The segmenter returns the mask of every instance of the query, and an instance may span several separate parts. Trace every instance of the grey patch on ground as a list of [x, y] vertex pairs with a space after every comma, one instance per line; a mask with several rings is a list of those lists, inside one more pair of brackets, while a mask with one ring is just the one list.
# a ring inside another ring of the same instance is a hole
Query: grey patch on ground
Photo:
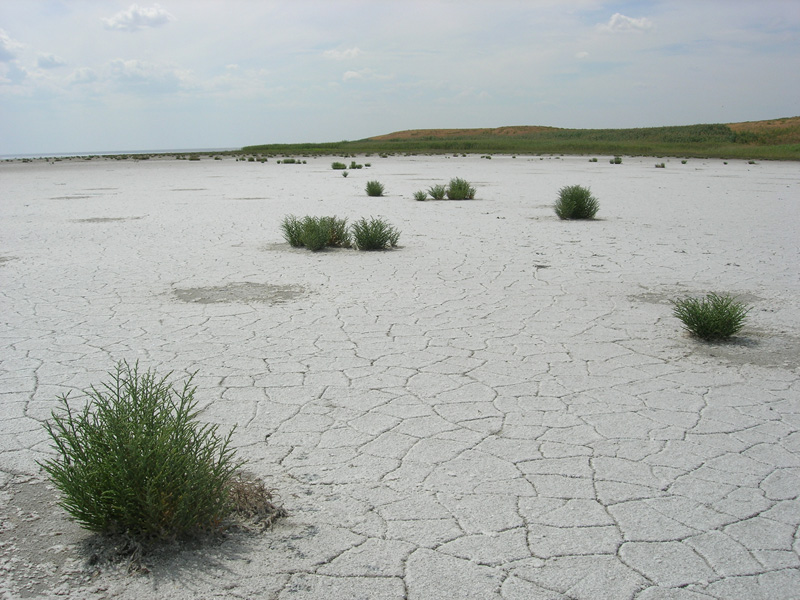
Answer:
[[15, 257], [5, 256], [0, 256], [0, 265], [10, 261], [15, 260]]
[[[756, 328], [751, 319], [738, 334], [725, 341], [706, 342], [693, 337], [689, 333], [684, 331], [684, 338], [687, 344], [693, 344], [692, 353], [723, 359], [734, 364], [750, 364], [770, 368], [791, 368], [797, 364], [797, 356], [800, 356], [800, 337], [785, 331], [769, 331]], [[630, 300], [669, 307], [671, 317], [672, 300], [688, 296], [701, 296], [705, 294], [683, 290], [672, 293], [668, 292], [648, 292], [628, 297]], [[738, 300], [752, 306], [753, 304], [765, 300], [755, 294], [747, 292], [731, 294]]]
[[93, 218], [77, 219], [73, 222], [84, 223], [101, 223], [116, 222], [136, 220], [142, 219], [144, 217], [139, 216], [135, 217], [97, 217]]
[[[671, 305], [671, 301], [690, 296], [700, 297], [705, 296], [707, 292], [695, 292], [687, 290], [677, 290], [670, 292], [655, 292], [651, 291], [640, 294], [628, 296], [630, 300], [643, 302], [651, 304], [656, 304]], [[734, 298], [746, 304], [751, 304], [764, 300], [763, 298], [754, 294], [747, 292], [742, 293], [730, 293]], [[710, 293], [715, 290], [709, 290]]]
[[69, 519], [65, 511], [59, 507], [57, 493], [49, 483], [32, 478], [12, 477], [10, 481], [0, 488], [0, 505], [2, 516], [0, 523], [0, 578], [4, 583], [0, 584], [0, 596], [18, 598], [49, 596], [48, 592], [56, 593], [59, 588], [70, 589], [77, 583], [88, 583], [88, 576], [84, 571], [83, 562], [76, 554], [77, 547], [90, 535]]
[[223, 303], [257, 303], [280, 304], [294, 300], [302, 296], [306, 292], [302, 287], [294, 285], [280, 285], [253, 283], [233, 283], [222, 286], [187, 288], [179, 288], [174, 290], [176, 296], [182, 301], [202, 304]]
[[206, 191], [209, 189], [207, 188], [176, 188], [171, 191], [179, 192], [194, 191]]
[[735, 364], [750, 364], [770, 368], [791, 368], [797, 366], [797, 358], [800, 354], [800, 337], [784, 332], [770, 332], [748, 328], [746, 324], [740, 335], [734, 336], [727, 342], [704, 342], [691, 338], [691, 342], [697, 344], [696, 353], [724, 359]]
[[68, 200], [87, 199], [95, 197], [95, 195], [69, 195], [65, 196], [59, 196], [50, 198], [53, 200]]
[[[185, 579], [220, 568], [232, 560], [246, 560], [266, 530], [236, 526], [219, 535], [209, 535], [190, 540], [172, 542], [150, 548], [144, 557], [133, 558], [128, 555], [131, 543], [120, 536], [108, 536], [89, 532], [74, 522], [58, 504], [58, 493], [50, 482], [24, 476], [9, 476], [0, 489], [0, 598], [49, 598], [78, 593], [79, 597], [87, 597], [108, 587], [117, 588], [139, 575], [151, 574], [154, 579]], [[279, 537], [288, 535], [281, 529], [270, 528], [266, 531], [282, 533]], [[97, 579], [102, 573], [106, 582], [97, 588]]]

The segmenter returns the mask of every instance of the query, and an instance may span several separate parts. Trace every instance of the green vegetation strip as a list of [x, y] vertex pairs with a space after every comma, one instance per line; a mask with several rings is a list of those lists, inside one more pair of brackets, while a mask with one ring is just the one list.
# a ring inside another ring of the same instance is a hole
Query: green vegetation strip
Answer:
[[424, 153], [440, 154], [458, 152], [481, 153], [535, 154], [562, 153], [569, 154], [709, 157], [755, 159], [800, 160], [800, 126], [797, 118], [786, 119], [786, 125], [746, 129], [719, 124], [627, 129], [579, 129], [535, 128], [512, 135], [499, 133], [495, 130], [466, 130], [455, 135], [449, 134], [446, 130], [436, 135], [384, 136], [359, 140], [328, 143], [272, 144], [243, 147], [242, 152], [264, 154], [349, 155], [358, 153], [369, 154]]

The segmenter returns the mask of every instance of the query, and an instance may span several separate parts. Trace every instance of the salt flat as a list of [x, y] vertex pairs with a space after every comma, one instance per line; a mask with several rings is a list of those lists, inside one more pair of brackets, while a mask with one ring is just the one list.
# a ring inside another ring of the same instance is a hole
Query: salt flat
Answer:
[[[130, 598], [611, 599], [796, 598], [800, 583], [800, 236], [800, 170], [797, 163], [625, 158], [621, 166], [579, 157], [372, 157], [356, 159], [373, 165], [343, 177], [322, 157], [297, 165], [226, 160], [73, 161], [0, 164], [0, 507], [0, 593], [5, 597]], [[117, 360], [181, 375], [196, 371], [203, 419], [226, 428], [236, 424], [235, 445], [250, 470], [276, 489], [291, 515], [262, 536], [233, 535], [221, 544], [160, 558], [146, 575], [128, 576], [107, 568], [91, 576], [80, 549], [86, 535], [63, 517], [36, 461], [46, 457], [50, 445], [43, 427], [60, 394], [101, 382]], [[288, 247], [278, 225], [288, 215], [382, 216], [402, 232], [396, 250], [372, 253], [338, 249], [315, 253]], [[712, 291], [731, 292], [752, 305], [749, 324], [731, 344], [708, 345], [691, 339], [671, 313], [670, 299]], [[559, 222], [551, 208], [560, 186], [589, 185], [601, 204], [596, 222]], [[478, 188], [475, 201], [415, 201], [412, 193], [461, 176]], [[363, 186], [372, 178], [386, 185], [386, 197], [367, 198]]]

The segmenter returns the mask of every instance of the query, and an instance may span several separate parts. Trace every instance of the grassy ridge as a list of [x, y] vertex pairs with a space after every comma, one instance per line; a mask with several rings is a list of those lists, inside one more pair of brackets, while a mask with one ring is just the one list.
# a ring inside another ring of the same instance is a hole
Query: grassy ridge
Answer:
[[704, 124], [680, 126], [625, 129], [565, 129], [546, 127], [505, 127], [493, 129], [423, 130], [404, 131], [361, 140], [329, 143], [279, 144], [249, 146], [242, 148], [244, 152], [267, 154], [312, 154], [401, 153], [494, 153], [527, 154], [555, 153], [576, 154], [709, 157], [759, 159], [800, 160], [800, 116], [769, 121], [729, 124]]

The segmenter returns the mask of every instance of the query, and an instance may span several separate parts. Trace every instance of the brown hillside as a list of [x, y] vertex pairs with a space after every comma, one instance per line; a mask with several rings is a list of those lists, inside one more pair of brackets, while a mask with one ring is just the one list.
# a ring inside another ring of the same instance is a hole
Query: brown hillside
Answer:
[[[406, 130], [367, 138], [376, 141], [464, 137], [520, 137], [543, 132], [559, 130], [561, 128], [541, 126], [507, 126], [495, 128], [430, 129]], [[738, 133], [745, 132], [754, 134], [764, 142], [775, 144], [789, 144], [800, 143], [800, 116], [770, 120], [734, 123], [727, 124], [730, 129]]]
[[770, 120], [749, 122], [731, 123], [727, 126], [736, 133], [745, 132], [752, 133], [774, 144], [793, 144], [800, 143], [800, 117], [785, 118]]
[[401, 139], [439, 138], [462, 137], [485, 137], [504, 136], [509, 137], [522, 136], [545, 131], [553, 131], [559, 128], [540, 126], [507, 126], [494, 128], [437, 129], [425, 129], [400, 131], [369, 138], [370, 140], [381, 141]]

